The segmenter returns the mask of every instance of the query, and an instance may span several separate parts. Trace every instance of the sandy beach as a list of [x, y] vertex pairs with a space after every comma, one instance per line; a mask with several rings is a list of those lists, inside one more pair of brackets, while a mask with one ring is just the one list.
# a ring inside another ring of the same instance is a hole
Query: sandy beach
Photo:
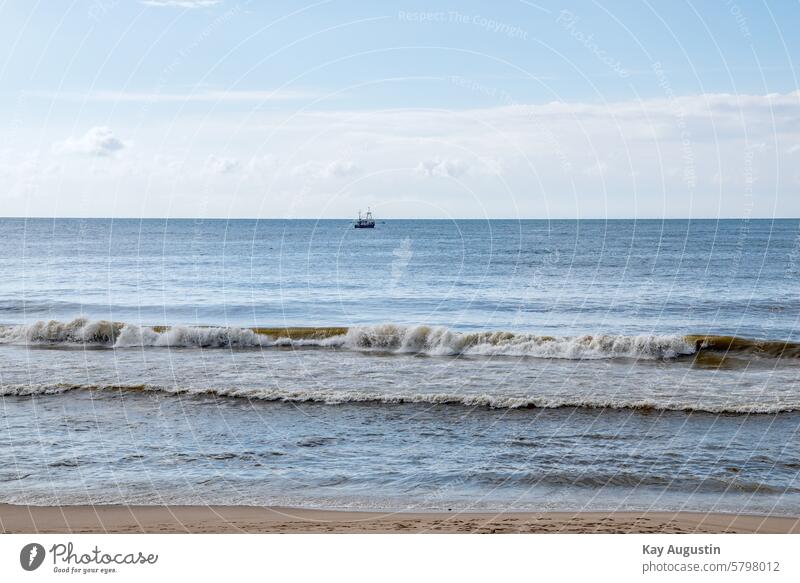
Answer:
[[653, 512], [503, 513], [388, 513], [316, 510], [274, 507], [224, 506], [25, 506], [0, 504], [0, 530], [4, 533], [499, 533], [800, 533], [800, 518], [771, 517], [752, 515]]

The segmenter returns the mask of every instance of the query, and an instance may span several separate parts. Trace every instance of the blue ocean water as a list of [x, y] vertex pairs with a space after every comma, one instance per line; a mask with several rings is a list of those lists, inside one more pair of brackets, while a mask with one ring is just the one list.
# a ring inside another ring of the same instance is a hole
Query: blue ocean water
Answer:
[[[599, 221], [380, 221], [374, 230], [354, 230], [350, 221], [232, 220], [0, 219], [0, 395], [0, 502], [55, 503], [115, 502], [238, 503], [370, 508], [614, 509], [657, 508], [800, 514], [800, 292], [800, 220]], [[278, 327], [303, 327], [302, 331], [263, 330]]]
[[443, 325], [458, 329], [519, 330], [565, 334], [586, 333], [727, 333], [754, 337], [798, 339], [797, 277], [800, 272], [800, 224], [797, 220], [545, 221], [383, 221], [375, 230], [352, 230], [350, 221], [276, 220], [215, 220], [1, 219], [0, 227], [5, 243], [1, 251], [0, 316], [5, 323], [24, 323], [38, 318], [67, 320], [79, 315], [145, 324], [286, 325], [312, 326], [393, 323]]

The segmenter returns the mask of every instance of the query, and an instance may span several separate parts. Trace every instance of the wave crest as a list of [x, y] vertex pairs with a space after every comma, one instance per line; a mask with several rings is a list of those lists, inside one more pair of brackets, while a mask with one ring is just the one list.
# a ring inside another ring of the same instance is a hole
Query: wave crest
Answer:
[[384, 324], [346, 328], [340, 327], [252, 328], [203, 326], [146, 327], [128, 323], [77, 318], [69, 322], [42, 321], [27, 325], [0, 326], [0, 344], [31, 344], [66, 345], [87, 344], [111, 348], [143, 347], [202, 348], [226, 348], [315, 347], [374, 352], [425, 354], [433, 356], [503, 356], [584, 360], [624, 358], [667, 360], [704, 353], [723, 357], [800, 358], [800, 344], [783, 341], [756, 340], [731, 336], [693, 335], [627, 335], [604, 334], [569, 336], [550, 336], [503, 331], [459, 332], [443, 327]]
[[59, 383], [50, 385], [0, 385], [0, 397], [18, 396], [22, 397], [54, 395], [81, 390], [137, 392], [152, 392], [172, 396], [210, 396], [226, 398], [238, 398], [272, 402], [297, 403], [317, 403], [327, 405], [361, 404], [388, 405], [416, 404], [438, 406], [459, 406], [473, 408], [502, 409], [560, 409], [564, 408], [633, 410], [644, 412], [674, 411], [692, 413], [731, 414], [773, 414], [800, 411], [800, 402], [779, 402], [701, 403], [694, 401], [680, 401], [650, 398], [586, 396], [540, 397], [533, 395], [507, 395], [440, 393], [386, 393], [321, 389], [296, 390], [250, 387], [196, 387], [164, 386], [144, 384], [126, 385], [100, 385]]
[[124, 325], [114, 343], [114, 348], [137, 347], [188, 347], [211, 348], [250, 348], [273, 344], [268, 337], [259, 334], [250, 329], [229, 327], [195, 327], [177, 326], [161, 331], [151, 328], [132, 325]]
[[695, 347], [681, 335], [649, 335], [627, 336], [601, 334], [569, 337], [560, 337], [500, 332], [458, 333], [445, 328], [421, 326], [408, 327], [391, 325], [350, 328], [343, 341], [343, 346], [353, 349], [418, 353], [438, 355], [524, 356], [546, 358], [581, 359], [633, 358], [668, 359], [695, 353]]
[[5, 326], [0, 329], [0, 342], [9, 344], [18, 343], [38, 343], [61, 344], [82, 343], [113, 344], [126, 324], [104, 320], [97, 320], [91, 321], [86, 318], [77, 318], [69, 322], [51, 321], [39, 321], [29, 325]]

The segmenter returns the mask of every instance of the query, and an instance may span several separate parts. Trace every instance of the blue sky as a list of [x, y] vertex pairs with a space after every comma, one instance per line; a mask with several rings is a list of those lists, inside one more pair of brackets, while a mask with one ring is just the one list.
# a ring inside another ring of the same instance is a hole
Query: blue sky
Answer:
[[58, 3], [11, 0], [0, 4], [0, 180], [4, 216], [344, 217], [369, 204], [385, 217], [763, 217], [800, 215], [800, 97], [795, 67], [800, 41], [792, 29], [800, 20], [800, 2], [730, 2], [320, 2], [316, 3], [191, 0], [79, 0]]

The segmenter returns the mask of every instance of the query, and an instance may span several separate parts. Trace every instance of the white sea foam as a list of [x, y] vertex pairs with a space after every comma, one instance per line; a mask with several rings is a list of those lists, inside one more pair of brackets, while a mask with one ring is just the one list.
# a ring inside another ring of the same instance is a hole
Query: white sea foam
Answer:
[[439, 355], [523, 356], [546, 358], [579, 359], [601, 359], [625, 357], [655, 359], [672, 358], [695, 353], [695, 346], [679, 335], [650, 335], [628, 336], [602, 334], [567, 337], [559, 337], [499, 332], [458, 333], [445, 328], [421, 326], [408, 327], [389, 325], [351, 328], [341, 343], [351, 349], [420, 353]]
[[89, 320], [85, 318], [77, 318], [69, 322], [52, 321], [39, 321], [29, 325], [0, 326], [0, 343], [12, 344], [39, 343], [62, 344], [85, 343], [98, 343], [102, 344], [113, 343], [124, 324], [102, 320]]
[[628, 336], [605, 334], [560, 337], [504, 332], [457, 332], [441, 327], [384, 324], [351, 328], [343, 335], [326, 335], [326, 328], [311, 329], [313, 333], [301, 338], [273, 337], [246, 328], [218, 327], [176, 326], [163, 330], [103, 320], [96, 321], [79, 318], [69, 322], [37, 322], [33, 324], [0, 327], [0, 344], [79, 344], [84, 343], [117, 348], [136, 347], [228, 348], [304, 347], [309, 346], [395, 353], [416, 353], [432, 355], [459, 355], [504, 356], [573, 359], [598, 359], [621, 358], [668, 359], [695, 353], [697, 345], [681, 335], [648, 335]]
[[274, 345], [274, 341], [249, 329], [232, 327], [198, 327], [176, 326], [159, 333], [150, 328], [124, 324], [113, 346], [118, 348], [142, 346], [157, 347], [245, 348]]
[[800, 411], [800, 399], [788, 401], [752, 400], [736, 402], [710, 401], [703, 402], [652, 397], [647, 398], [588, 394], [580, 396], [573, 395], [555, 396], [449, 393], [406, 392], [398, 393], [318, 389], [300, 390], [289, 390], [253, 387], [194, 387], [143, 385], [109, 385], [63, 384], [47, 385], [9, 384], [0, 386], [0, 396], [22, 396], [53, 395], [83, 390], [154, 392], [169, 395], [215, 396], [229, 398], [240, 398], [274, 402], [299, 403], [317, 403], [329, 405], [359, 404], [410, 404], [449, 405], [498, 409], [542, 409], [575, 408], [700, 412], [719, 414], [771, 414], [796, 411]]

